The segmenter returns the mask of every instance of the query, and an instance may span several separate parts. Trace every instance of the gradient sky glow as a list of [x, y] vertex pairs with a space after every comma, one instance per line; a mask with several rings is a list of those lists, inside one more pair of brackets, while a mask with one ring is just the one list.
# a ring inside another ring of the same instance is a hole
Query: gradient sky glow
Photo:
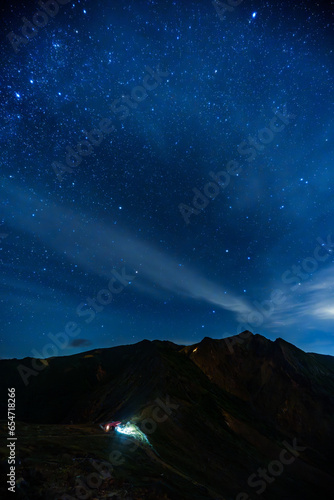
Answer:
[[[0, 230], [1, 308], [0, 356], [21, 358], [41, 349], [71, 321], [80, 326], [80, 333], [58, 355], [72, 354], [97, 347], [107, 347], [158, 338], [191, 345], [206, 336], [222, 338], [247, 328], [274, 340], [279, 336], [305, 350], [334, 355], [333, 49], [332, 15], [324, 2], [277, 2], [244, 1], [220, 17], [211, 1], [126, 0], [118, 2], [85, 0], [60, 5], [57, 14], [26, 43], [14, 44], [8, 34], [22, 35], [22, 16], [31, 21], [39, 8], [37, 2], [10, 3], [2, 11], [0, 114], [1, 218]], [[115, 129], [98, 139], [76, 167], [72, 150], [107, 118]], [[240, 167], [212, 200], [205, 186], [234, 160]], [[55, 161], [68, 167], [59, 179], [52, 166]], [[66, 163], [67, 146], [72, 152], [72, 166]]]

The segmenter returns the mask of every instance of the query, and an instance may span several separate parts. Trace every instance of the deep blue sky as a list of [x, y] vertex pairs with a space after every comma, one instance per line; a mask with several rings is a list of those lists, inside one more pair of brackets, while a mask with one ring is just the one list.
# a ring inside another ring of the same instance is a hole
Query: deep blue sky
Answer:
[[[66, 347], [57, 351], [60, 356], [98, 347], [107, 347], [150, 339], [168, 339], [178, 343], [194, 343], [206, 336], [221, 338], [248, 329], [272, 339], [281, 337], [305, 350], [334, 355], [333, 98], [333, 50], [332, 15], [322, 2], [244, 1], [220, 18], [211, 1], [121, 0], [116, 2], [88, 0], [60, 5], [57, 13], [25, 44], [13, 34], [22, 36], [23, 16], [30, 22], [39, 7], [37, 2], [8, 3], [2, 13], [0, 115], [1, 212], [0, 236], [1, 296], [1, 357], [25, 357], [41, 351], [71, 321], [80, 327], [72, 337], [59, 336]], [[109, 117], [114, 128], [91, 152], [57, 178], [52, 162], [66, 163], [66, 147], [75, 148], [87, 133]], [[211, 185], [216, 199], [202, 198], [203, 210], [193, 207], [194, 189], [202, 192], [214, 174], [233, 166], [232, 160], [238, 162], [238, 170], [219, 191]], [[109, 284], [114, 294], [101, 292], [99, 298], [111, 303], [102, 306], [91, 301]], [[111, 107], [115, 99], [128, 99], [122, 111]], [[148, 76], [158, 68], [162, 76]], [[145, 96], [143, 81], [149, 86]]]

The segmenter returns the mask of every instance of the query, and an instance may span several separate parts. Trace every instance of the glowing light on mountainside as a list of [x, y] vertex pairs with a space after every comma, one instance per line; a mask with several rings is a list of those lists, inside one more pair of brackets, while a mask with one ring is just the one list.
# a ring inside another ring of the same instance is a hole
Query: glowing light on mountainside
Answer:
[[130, 422], [127, 422], [127, 424], [117, 426], [115, 430], [119, 433], [124, 434], [131, 436], [140, 441], [150, 445], [150, 444], [146, 436], [135, 424], [131, 424]]

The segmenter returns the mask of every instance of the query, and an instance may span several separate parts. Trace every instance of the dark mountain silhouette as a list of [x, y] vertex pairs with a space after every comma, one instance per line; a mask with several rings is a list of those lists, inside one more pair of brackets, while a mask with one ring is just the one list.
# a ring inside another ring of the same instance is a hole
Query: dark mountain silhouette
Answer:
[[[24, 499], [59, 498], [86, 498], [168, 499], [172, 500], [209, 499], [244, 500], [258, 498], [287, 500], [325, 498], [334, 488], [333, 459], [334, 437], [334, 357], [304, 352], [280, 338], [273, 342], [261, 336], [245, 332], [239, 336], [221, 340], [206, 338], [193, 346], [181, 346], [165, 341], [143, 341], [133, 345], [94, 350], [72, 356], [49, 358], [44, 369], [28, 377], [26, 386], [18, 370], [23, 365], [31, 369], [32, 359], [0, 361], [1, 387], [16, 387], [17, 449], [17, 496]], [[97, 424], [113, 420], [129, 421], [145, 433], [150, 443], [116, 432], [107, 435]], [[7, 398], [1, 397], [0, 415], [4, 435], [6, 435]], [[1, 439], [2, 477], [8, 472], [6, 440]], [[108, 476], [96, 471], [103, 461], [109, 463]], [[95, 484], [89, 478], [91, 473], [96, 473]]]

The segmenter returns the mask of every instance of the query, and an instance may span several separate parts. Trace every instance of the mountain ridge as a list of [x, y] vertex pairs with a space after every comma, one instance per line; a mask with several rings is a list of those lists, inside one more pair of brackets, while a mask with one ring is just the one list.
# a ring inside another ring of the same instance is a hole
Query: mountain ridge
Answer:
[[[235, 499], [241, 491], [249, 491], [249, 498], [254, 492], [247, 481], [255, 471], [278, 458], [284, 447], [301, 446], [294, 462], [276, 481], [267, 485], [266, 498], [292, 500], [314, 498], [315, 493], [325, 495], [334, 486], [333, 469], [334, 427], [334, 373], [331, 359], [312, 353], [306, 353], [281, 339], [271, 341], [260, 335], [243, 332], [237, 336], [226, 339], [203, 338], [200, 342], [186, 346], [167, 341], [145, 339], [135, 344], [92, 350], [70, 356], [48, 358], [46, 367], [24, 385], [17, 368], [25, 362], [29, 366], [30, 357], [23, 360], [0, 360], [0, 376], [4, 387], [16, 387], [18, 427], [32, 429], [41, 424], [51, 429], [70, 429], [68, 439], [62, 445], [62, 453], [84, 457], [86, 453], [77, 442], [74, 427], [81, 433], [90, 428], [95, 448], [90, 452], [93, 459], [108, 460], [107, 442], [117, 443], [127, 461], [117, 469], [116, 478], [120, 482], [125, 473], [131, 476], [133, 485], [132, 497], [138, 499], [143, 475], [152, 489], [158, 487], [146, 470], [151, 469], [160, 476], [168, 470], [169, 480], [160, 480], [161, 496], [151, 497], [187, 500], [193, 498]], [[142, 429], [149, 439], [151, 448], [141, 445], [131, 457], [124, 447], [130, 438], [104, 435], [97, 424], [112, 420], [128, 421]], [[25, 450], [21, 456], [25, 469], [30, 470], [29, 453]], [[189, 495], [179, 493], [180, 481], [188, 481]], [[48, 488], [52, 489], [45, 467], [40, 463], [40, 469]], [[6, 407], [0, 403], [0, 418], [6, 420]]]

